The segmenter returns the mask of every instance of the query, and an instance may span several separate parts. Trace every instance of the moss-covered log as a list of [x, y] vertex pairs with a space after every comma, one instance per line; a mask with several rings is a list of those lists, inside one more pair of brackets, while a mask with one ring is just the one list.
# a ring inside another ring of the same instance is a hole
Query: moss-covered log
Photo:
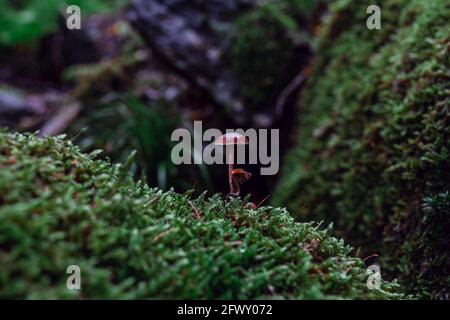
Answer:
[[[220, 196], [191, 198], [190, 193], [182, 194], [150, 189], [142, 182], [134, 183], [128, 172], [127, 165], [112, 165], [102, 160], [94, 160], [95, 154], [85, 155], [69, 141], [58, 138], [39, 139], [32, 135], [0, 133], [0, 298], [286, 298], [402, 298], [397, 283], [382, 282], [381, 289], [369, 290], [366, 285], [367, 274], [365, 265], [361, 260], [350, 256], [351, 247], [330, 235], [330, 228], [324, 229], [313, 223], [295, 223], [285, 210], [269, 207], [262, 207], [256, 210], [246, 209], [242, 200], [223, 201]], [[67, 275], [66, 270], [69, 265], [78, 265], [81, 269], [81, 290], [68, 290], [66, 286]]]
[[[400, 276], [399, 281], [424, 297], [450, 299], [450, 217], [449, 213], [450, 167], [450, 3], [444, 0], [397, 0], [375, 1], [353, 1], [344, 0], [335, 2], [325, 25], [322, 29], [311, 76], [300, 103], [300, 116], [297, 144], [291, 152], [284, 166], [283, 176], [277, 188], [273, 204], [286, 205], [299, 219], [310, 218], [334, 221], [340, 235], [365, 248], [377, 248], [384, 259], [384, 270], [390, 270]], [[366, 7], [377, 3], [381, 8], [381, 30], [369, 30], [366, 26]]]

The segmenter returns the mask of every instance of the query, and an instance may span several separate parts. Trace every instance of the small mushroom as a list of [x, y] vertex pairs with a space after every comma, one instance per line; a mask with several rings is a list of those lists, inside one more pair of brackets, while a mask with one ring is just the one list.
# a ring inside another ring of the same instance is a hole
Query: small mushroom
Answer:
[[[227, 146], [228, 166], [228, 175], [230, 190], [230, 195], [235, 196], [239, 196], [240, 192], [239, 184], [249, 179], [251, 175], [250, 173], [246, 172], [242, 169], [234, 169], [233, 165], [234, 163], [234, 145], [244, 144], [248, 144], [246, 136], [242, 135], [238, 133], [227, 133], [220, 136], [215, 140], [214, 145], [223, 145]], [[244, 181], [241, 177], [244, 172], [246, 177]], [[241, 174], [236, 174], [239, 172]]]
[[251, 202], [247, 202], [244, 207], [244, 208], [249, 209], [257, 210], [255, 209], [257, 209], [257, 205], [255, 203]]

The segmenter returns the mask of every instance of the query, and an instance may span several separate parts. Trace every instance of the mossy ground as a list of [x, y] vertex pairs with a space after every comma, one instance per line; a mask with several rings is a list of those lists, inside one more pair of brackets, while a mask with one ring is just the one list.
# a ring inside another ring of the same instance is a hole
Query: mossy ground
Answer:
[[357, 245], [378, 250], [384, 261], [383, 270], [389, 270], [398, 275], [400, 282], [423, 297], [450, 299], [450, 238], [448, 226], [450, 221], [448, 195], [450, 188], [450, 73], [450, 3], [444, 0], [392, 0], [380, 1], [382, 30], [370, 30], [366, 28], [367, 6], [378, 3], [371, 1], [336, 1], [321, 33], [312, 73], [300, 103], [300, 116], [297, 145], [290, 153], [283, 169], [284, 173], [275, 193], [273, 205], [286, 205], [300, 219], [310, 218], [334, 221], [340, 235]]
[[[269, 207], [250, 210], [244, 208], [245, 201], [238, 199], [223, 201], [220, 196], [192, 198], [190, 193], [180, 194], [151, 189], [141, 182], [135, 183], [129, 175], [127, 165], [115, 165], [95, 159], [95, 154], [84, 155], [71, 142], [60, 137], [40, 139], [31, 134], [10, 134], [0, 131], [0, 298], [268, 298], [402, 298], [397, 283], [382, 282], [381, 290], [369, 290], [366, 286], [366, 267], [360, 259], [351, 256], [352, 249], [341, 240], [331, 237], [331, 228], [321, 229], [316, 223], [295, 223], [286, 210]], [[66, 288], [66, 268], [73, 263], [81, 268], [81, 291], [71, 291]]]

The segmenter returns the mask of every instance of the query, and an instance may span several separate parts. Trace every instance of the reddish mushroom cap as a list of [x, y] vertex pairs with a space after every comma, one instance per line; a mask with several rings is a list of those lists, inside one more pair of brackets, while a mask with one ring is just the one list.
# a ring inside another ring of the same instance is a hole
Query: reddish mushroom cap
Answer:
[[238, 133], [227, 133], [220, 136], [215, 140], [214, 144], [219, 145], [227, 145], [244, 144], [248, 144], [247, 139], [247, 137]]

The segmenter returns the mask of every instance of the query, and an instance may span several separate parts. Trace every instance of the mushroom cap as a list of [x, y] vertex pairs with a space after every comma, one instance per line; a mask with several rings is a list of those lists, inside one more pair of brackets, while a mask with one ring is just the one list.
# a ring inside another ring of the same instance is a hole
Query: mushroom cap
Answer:
[[227, 145], [244, 144], [248, 144], [247, 137], [238, 133], [227, 133], [220, 136], [215, 140], [214, 144], [217, 145]]

